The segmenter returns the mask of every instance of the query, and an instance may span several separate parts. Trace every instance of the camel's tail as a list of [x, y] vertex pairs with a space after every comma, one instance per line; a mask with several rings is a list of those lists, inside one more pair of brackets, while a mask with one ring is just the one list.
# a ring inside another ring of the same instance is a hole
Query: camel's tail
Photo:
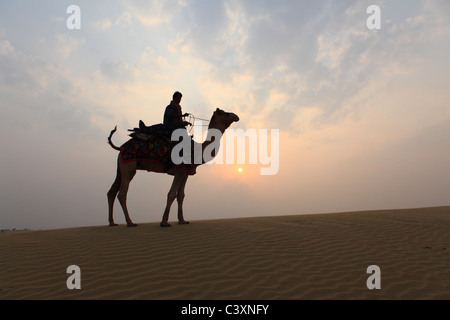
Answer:
[[118, 151], [120, 151], [120, 148], [114, 145], [111, 139], [113, 135], [117, 130], [117, 125], [111, 132], [108, 138], [108, 142], [112, 148]]

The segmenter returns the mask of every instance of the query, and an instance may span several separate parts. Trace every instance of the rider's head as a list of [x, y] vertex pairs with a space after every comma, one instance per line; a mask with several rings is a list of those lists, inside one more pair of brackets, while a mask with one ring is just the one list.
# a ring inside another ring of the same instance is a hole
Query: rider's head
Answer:
[[176, 91], [173, 95], [173, 102], [174, 102], [178, 104], [180, 103], [182, 98], [182, 94], [181, 93], [177, 91], [177, 93]]

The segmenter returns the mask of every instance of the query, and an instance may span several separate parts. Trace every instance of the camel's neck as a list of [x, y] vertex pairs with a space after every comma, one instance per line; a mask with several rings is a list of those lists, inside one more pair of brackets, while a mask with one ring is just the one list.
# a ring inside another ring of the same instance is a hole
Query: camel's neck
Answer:
[[221, 138], [226, 129], [225, 127], [222, 128], [216, 124], [212, 120], [208, 128], [207, 136], [205, 140], [202, 144], [202, 151], [203, 157], [202, 164], [211, 160], [216, 157], [218, 151], [220, 147]]

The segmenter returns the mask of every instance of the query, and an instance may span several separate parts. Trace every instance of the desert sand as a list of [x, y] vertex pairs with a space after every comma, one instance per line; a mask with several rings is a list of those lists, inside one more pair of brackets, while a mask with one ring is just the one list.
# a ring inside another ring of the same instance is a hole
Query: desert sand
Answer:
[[[361, 299], [450, 299], [450, 207], [430, 208], [251, 218], [220, 220], [194, 221], [189, 225], [172, 224], [172, 228], [160, 228], [158, 223], [140, 224], [137, 228], [98, 226], [42, 231], [5, 232], [0, 234], [0, 299], [123, 299], [238, 300]], [[66, 282], [71, 275], [65, 272], [70, 265], [79, 265], [81, 289], [68, 290]], [[371, 274], [367, 273], [367, 267], [377, 265], [380, 269], [380, 289], [369, 290], [366, 283]]]

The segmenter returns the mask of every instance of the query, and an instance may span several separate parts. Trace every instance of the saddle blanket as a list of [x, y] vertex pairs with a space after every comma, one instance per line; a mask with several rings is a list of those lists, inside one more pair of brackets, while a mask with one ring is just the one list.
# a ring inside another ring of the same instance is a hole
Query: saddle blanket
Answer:
[[[143, 161], [154, 161], [165, 165], [167, 169], [168, 169], [175, 165], [171, 159], [172, 143], [166, 138], [158, 136], [154, 136], [150, 141], [145, 141], [134, 138], [131, 139], [121, 146], [121, 150], [120, 153], [122, 162]], [[195, 175], [197, 165], [191, 164], [183, 164], [177, 165], [185, 170], [191, 175]]]

